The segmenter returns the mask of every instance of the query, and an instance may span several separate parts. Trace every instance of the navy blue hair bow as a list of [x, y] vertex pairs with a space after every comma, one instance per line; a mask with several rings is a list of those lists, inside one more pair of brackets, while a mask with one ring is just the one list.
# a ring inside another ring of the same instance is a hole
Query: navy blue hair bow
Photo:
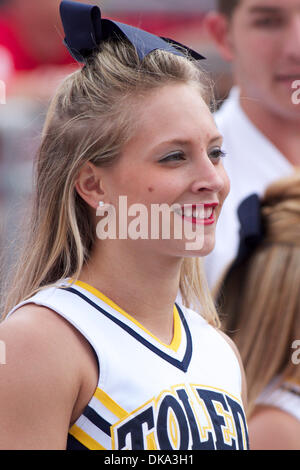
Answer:
[[252, 252], [263, 239], [264, 235], [264, 229], [261, 214], [261, 202], [259, 196], [256, 194], [252, 194], [242, 201], [238, 208], [238, 215], [240, 223], [240, 239], [238, 253], [232, 266], [235, 267], [247, 259]]
[[159, 37], [135, 27], [125, 24], [107, 19], [102, 19], [100, 9], [98, 6], [63, 0], [60, 5], [60, 12], [65, 34], [64, 43], [75, 60], [81, 63], [86, 63], [87, 59], [98, 47], [101, 42], [111, 38], [127, 38], [136, 49], [140, 60], [153, 51], [157, 49], [163, 49], [177, 55], [184, 55], [180, 50], [172, 46], [179, 46], [187, 52], [196, 60], [201, 60], [205, 58], [202, 55], [173, 40]]

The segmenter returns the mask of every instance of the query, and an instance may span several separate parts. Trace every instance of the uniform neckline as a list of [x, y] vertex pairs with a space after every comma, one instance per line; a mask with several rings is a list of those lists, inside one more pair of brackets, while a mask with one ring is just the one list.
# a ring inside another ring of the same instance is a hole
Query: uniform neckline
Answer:
[[173, 337], [171, 343], [167, 344], [160, 340], [157, 336], [152, 333], [130, 314], [123, 309], [117, 304], [112, 300], [96, 288], [85, 282], [78, 280], [75, 281], [71, 279], [69, 282], [72, 286], [73, 285], [77, 286], [86, 291], [90, 293], [97, 298], [104, 302], [127, 319], [137, 327], [165, 348], [169, 349], [175, 352], [177, 352], [181, 344], [182, 338], [182, 325], [179, 313], [177, 308], [174, 303], [173, 316], [173, 322], [174, 328]]

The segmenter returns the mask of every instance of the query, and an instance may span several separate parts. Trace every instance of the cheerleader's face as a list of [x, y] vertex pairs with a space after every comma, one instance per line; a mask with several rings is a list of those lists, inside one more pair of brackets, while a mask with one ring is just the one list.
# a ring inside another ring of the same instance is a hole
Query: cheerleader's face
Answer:
[[[127, 208], [136, 208], [137, 212], [132, 211], [128, 221], [133, 220], [132, 216], [140, 215], [141, 223], [139, 228], [140, 232], [149, 230], [138, 239], [128, 240], [137, 251], [139, 246], [151, 252], [180, 256], [206, 255], [214, 248], [216, 223], [224, 200], [229, 192], [229, 182], [222, 163], [222, 138], [216, 127], [211, 113], [202, 98], [197, 86], [182, 84], [165, 86], [153, 92], [142, 101], [142, 109], [138, 103], [136, 118], [138, 124], [134, 135], [124, 148], [121, 156], [113, 166], [102, 171], [105, 200], [116, 207], [117, 213], [120, 207], [119, 196], [126, 196]], [[153, 208], [163, 204], [170, 209], [170, 236], [162, 231], [163, 223], [157, 228], [157, 219], [153, 215]], [[193, 249], [186, 246], [191, 240], [191, 230], [203, 235], [203, 241]], [[135, 204], [141, 205], [148, 212], [147, 225], [141, 220], [143, 215]], [[174, 227], [182, 224], [182, 237], [178, 239], [174, 235]]]

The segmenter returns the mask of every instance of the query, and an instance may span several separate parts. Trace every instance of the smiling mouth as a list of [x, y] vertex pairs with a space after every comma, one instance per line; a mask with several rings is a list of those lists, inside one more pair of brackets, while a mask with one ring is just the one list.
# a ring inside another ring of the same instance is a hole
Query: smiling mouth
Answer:
[[187, 205], [183, 206], [179, 209], [174, 212], [181, 216], [184, 221], [196, 224], [212, 225], [215, 221], [215, 209], [218, 204], [214, 203], [215, 204], [192, 205], [187, 206]]

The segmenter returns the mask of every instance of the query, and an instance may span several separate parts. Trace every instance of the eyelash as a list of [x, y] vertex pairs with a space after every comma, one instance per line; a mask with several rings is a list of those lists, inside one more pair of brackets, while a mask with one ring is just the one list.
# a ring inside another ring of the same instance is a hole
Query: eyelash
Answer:
[[172, 161], [179, 161], [179, 159], [174, 159], [174, 157], [180, 157], [180, 159], [184, 159], [184, 153], [180, 151], [175, 151], [165, 157], [158, 162], [161, 163]]
[[[158, 162], [160, 163], [171, 162], [185, 160], [183, 152], [177, 151], [179, 152], [174, 152], [170, 154]], [[209, 156], [212, 160], [216, 160], [219, 161], [221, 157], [222, 158], [226, 156], [225, 152], [218, 148], [216, 148], [210, 152]], [[218, 154], [213, 156], [213, 153]], [[180, 158], [175, 158], [178, 157]]]
[[[224, 158], [226, 155], [226, 154], [222, 149], [217, 148], [213, 150], [210, 154], [210, 158], [213, 159], [217, 159], [219, 162], [220, 158]], [[217, 153], [218, 154], [213, 157], [212, 156], [213, 153]]]

